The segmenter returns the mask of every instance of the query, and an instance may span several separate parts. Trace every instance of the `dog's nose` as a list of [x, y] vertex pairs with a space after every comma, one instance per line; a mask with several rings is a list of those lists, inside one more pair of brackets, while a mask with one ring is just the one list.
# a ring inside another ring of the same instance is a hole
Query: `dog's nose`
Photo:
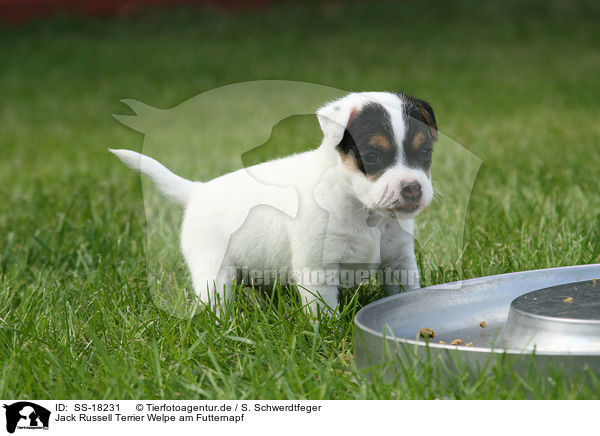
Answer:
[[401, 194], [403, 198], [407, 201], [415, 202], [419, 200], [422, 195], [422, 191], [421, 186], [418, 182], [414, 181], [403, 185], [401, 189]]

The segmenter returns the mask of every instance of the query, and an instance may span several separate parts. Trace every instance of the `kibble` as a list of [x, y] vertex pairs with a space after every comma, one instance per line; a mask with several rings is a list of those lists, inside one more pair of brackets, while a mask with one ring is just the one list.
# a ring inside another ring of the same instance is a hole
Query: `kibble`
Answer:
[[435, 336], [435, 331], [429, 328], [421, 328], [419, 332], [419, 334], [420, 336], [425, 338], [427, 337], [434, 338]]

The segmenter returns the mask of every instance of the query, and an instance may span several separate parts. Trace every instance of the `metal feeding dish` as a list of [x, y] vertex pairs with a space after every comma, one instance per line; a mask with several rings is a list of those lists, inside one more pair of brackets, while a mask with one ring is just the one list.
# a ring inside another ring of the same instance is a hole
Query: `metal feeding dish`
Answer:
[[600, 354], [600, 280], [593, 279], [589, 281], [566, 284], [533, 291], [517, 298], [512, 302], [506, 324], [500, 336], [500, 344], [509, 349], [580, 353], [593, 353]]
[[520, 272], [479, 278], [443, 285], [439, 285], [403, 293], [374, 302], [361, 309], [355, 317], [356, 335], [355, 343], [357, 364], [363, 368], [392, 359], [403, 366], [413, 358], [422, 361], [436, 359], [452, 365], [461, 364], [480, 369], [489, 363], [490, 358], [499, 357], [528, 365], [533, 361], [537, 370], [547, 370], [551, 367], [578, 372], [590, 370], [600, 375], [600, 264]]

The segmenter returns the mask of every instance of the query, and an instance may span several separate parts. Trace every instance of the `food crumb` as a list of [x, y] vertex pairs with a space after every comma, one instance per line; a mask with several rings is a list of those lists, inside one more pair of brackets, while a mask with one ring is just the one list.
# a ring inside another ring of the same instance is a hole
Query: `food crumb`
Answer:
[[574, 298], [572, 297], [568, 297], [564, 299], [563, 298], [563, 302], [565, 302], [569, 303], [574, 301]]
[[471, 347], [473, 346], [473, 342], [471, 342], [473, 341], [469, 342], [465, 344], [467, 347]]
[[422, 337], [429, 337], [433, 338], [435, 337], [435, 333], [432, 329], [428, 328], [421, 328], [419, 332], [419, 335]]
[[444, 345], [448, 345], [446, 344], [448, 343], [442, 340], [440, 340], [439, 343]]
[[485, 321], [483, 321], [479, 324], [481, 328], [486, 328], [487, 325]]
[[456, 339], [454, 340], [449, 344], [454, 345], [461, 345], [463, 341], [460, 339]]
[[596, 279], [592, 279], [592, 283], [594, 287], [596, 284], [597, 279], [596, 281]]

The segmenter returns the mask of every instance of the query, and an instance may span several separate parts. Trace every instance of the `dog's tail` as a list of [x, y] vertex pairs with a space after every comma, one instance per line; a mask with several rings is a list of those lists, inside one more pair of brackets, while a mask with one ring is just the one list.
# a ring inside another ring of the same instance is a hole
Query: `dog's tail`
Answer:
[[119, 150], [109, 149], [109, 151], [116, 155], [122, 162], [130, 168], [146, 175], [156, 184], [158, 188], [166, 197], [183, 206], [187, 205], [192, 189], [196, 183], [176, 175], [154, 159], [139, 153], [129, 150], [121, 149]]

